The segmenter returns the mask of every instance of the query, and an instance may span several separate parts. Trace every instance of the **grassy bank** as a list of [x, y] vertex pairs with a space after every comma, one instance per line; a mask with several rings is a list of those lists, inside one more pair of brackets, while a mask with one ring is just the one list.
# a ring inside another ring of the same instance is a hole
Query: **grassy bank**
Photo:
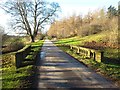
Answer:
[[[104, 61], [99, 63], [95, 61], [92, 59], [87, 59], [80, 55], [75, 53], [76, 52], [71, 51], [68, 45], [81, 45], [79, 46], [84, 45], [84, 42], [89, 41], [89, 42], [93, 40], [97, 41], [97, 42], [101, 41], [101, 40], [104, 36], [106, 34], [96, 34], [98, 35], [93, 35], [85, 37], [79, 38], [81, 37], [66, 38], [68, 39], [61, 39], [55, 42], [56, 45], [64, 51], [76, 58], [81, 62], [88, 66], [89, 67], [94, 70], [98, 73], [112, 80], [113, 80], [113, 83], [114, 81], [116, 85], [120, 87], [120, 64], [118, 62], [119, 60], [118, 49], [106, 48], [104, 50], [104, 57], [105, 57]], [[63, 45], [64, 43], [64, 47]], [[67, 45], [65, 45], [66, 43]]]
[[16, 70], [17, 69], [13, 66], [14, 67], [4, 68], [3, 67], [2, 74], [2, 87], [3, 89], [12, 88], [23, 88], [27, 87], [25, 88], [29, 87], [30, 82], [25, 78], [27, 78], [31, 76], [32, 74], [33, 69], [33, 65], [29, 65], [24, 67], [23, 67]]
[[77, 36], [65, 39], [61, 39], [57, 41], [57, 44], [64, 44], [77, 45], [84, 45], [84, 41], [85, 42], [89, 41], [88, 42], [90, 41], [94, 41], [98, 42], [103, 40], [108, 34], [104, 32], [104, 33], [103, 35], [103, 31], [102, 33], [92, 35], [83, 37]]
[[[11, 58], [9, 57], [6, 56], [8, 55], [2, 55], [3, 57], [2, 61], [3, 60], [1, 71], [2, 69], [2, 79], [1, 77], [2, 81], [2, 87], [3, 89], [12, 88], [30, 88], [32, 83], [32, 78], [34, 74], [34, 70], [35, 66], [34, 68], [34, 63], [31, 65], [27, 65], [23, 67], [16, 69], [15, 65], [15, 61], [14, 63], [12, 56]], [[43, 43], [42, 39], [41, 41], [36, 42], [32, 43], [30, 43], [32, 47], [32, 51], [31, 49], [32, 52], [30, 52], [31, 58], [30, 56], [26, 59], [29, 59], [34, 60], [32, 54], [33, 56], [34, 52], [39, 52], [40, 49]]]

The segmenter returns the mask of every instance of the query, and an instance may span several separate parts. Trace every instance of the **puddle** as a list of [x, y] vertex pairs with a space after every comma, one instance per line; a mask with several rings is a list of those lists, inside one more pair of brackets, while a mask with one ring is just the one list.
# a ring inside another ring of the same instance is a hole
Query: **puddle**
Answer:
[[43, 60], [46, 54], [45, 52], [41, 52], [40, 55], [41, 60]]
[[51, 48], [46, 48], [49, 49]]

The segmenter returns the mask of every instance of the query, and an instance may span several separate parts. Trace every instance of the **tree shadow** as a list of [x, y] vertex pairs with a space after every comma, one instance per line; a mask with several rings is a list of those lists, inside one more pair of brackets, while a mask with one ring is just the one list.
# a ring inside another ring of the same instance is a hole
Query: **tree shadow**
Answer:
[[103, 57], [105, 58], [101, 61], [106, 64], [116, 65], [120, 65], [120, 58], [115, 59], [117, 58], [113, 58], [109, 57], [111, 58], [107, 57]]
[[58, 44], [67, 44], [68, 42], [68, 44], [72, 42], [76, 42], [81, 40], [69, 40], [69, 41], [57, 42], [56, 41], [53, 43]]

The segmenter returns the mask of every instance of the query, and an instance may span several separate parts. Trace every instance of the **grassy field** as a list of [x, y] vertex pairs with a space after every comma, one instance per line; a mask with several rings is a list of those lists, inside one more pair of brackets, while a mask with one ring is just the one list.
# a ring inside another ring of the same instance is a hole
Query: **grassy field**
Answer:
[[[23, 67], [16, 69], [15, 65], [15, 61], [14, 63], [12, 56], [11, 58], [9, 57], [6, 56], [8, 55], [2, 55], [3, 59], [2, 68], [1, 67], [2, 75], [2, 79], [1, 77], [2, 81], [2, 87], [3, 89], [12, 88], [30, 88], [32, 83], [32, 81], [31, 81], [34, 74], [34, 70], [35, 66], [34, 68], [34, 63], [31, 65], [27, 65]], [[40, 52], [39, 51], [44, 41], [42, 40], [40, 40], [40, 41], [32, 43], [30, 43], [32, 47], [32, 51], [36, 52]], [[33, 60], [35, 59], [32, 59], [32, 56], [30, 57], [27, 58]], [[33, 52], [30, 52], [31, 54], [31, 56]]]
[[[118, 85], [120, 88], [120, 64], [118, 62], [120, 59], [119, 57], [120, 55], [118, 55], [120, 52], [119, 53], [118, 49], [116, 49], [108, 48], [104, 49], [104, 57], [105, 57], [104, 61], [99, 63], [95, 61], [92, 59], [87, 59], [80, 55], [79, 55], [72, 51], [70, 49], [67, 45], [84, 45], [84, 42], [89, 41], [89, 42], [95, 40], [93, 41], [99, 42], [107, 35], [102, 33], [93, 35], [89, 36], [83, 37], [82, 38], [77, 36], [77, 37], [68, 38], [64, 39], [60, 39], [54, 43], [58, 46], [64, 51], [76, 58], [81, 62], [83, 63], [94, 70], [98, 73], [105, 76], [105, 77], [110, 79], [114, 81], [116, 85]], [[66, 46], [64, 45], [63, 47], [63, 44], [67, 44]]]
[[85, 42], [90, 41], [94, 41], [99, 42], [103, 40], [105, 36], [106, 38], [107, 34], [108, 33], [102, 34], [104, 33], [98, 33], [100, 34], [96, 34], [84, 37], [80, 37], [78, 36], [70, 38], [65, 39], [61, 39], [56, 42], [59, 44], [64, 44], [77, 45], [83, 45], [84, 43]]

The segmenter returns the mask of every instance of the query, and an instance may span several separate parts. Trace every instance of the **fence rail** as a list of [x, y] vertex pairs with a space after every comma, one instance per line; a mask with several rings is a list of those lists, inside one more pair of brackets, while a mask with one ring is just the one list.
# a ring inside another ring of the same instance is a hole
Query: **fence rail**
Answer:
[[75, 53], [79, 54], [88, 58], [92, 58], [98, 62], [101, 62], [103, 60], [104, 56], [104, 52], [100, 50], [96, 50], [82, 47], [70, 45], [70, 49], [74, 51], [75, 51]]

